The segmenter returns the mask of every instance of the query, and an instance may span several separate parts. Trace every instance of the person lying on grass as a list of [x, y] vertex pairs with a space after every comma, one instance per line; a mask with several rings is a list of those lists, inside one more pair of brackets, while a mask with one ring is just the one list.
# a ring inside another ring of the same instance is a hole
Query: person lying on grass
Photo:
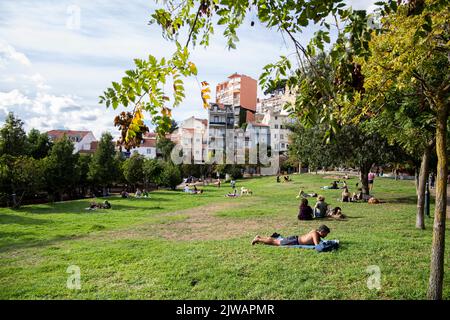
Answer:
[[231, 197], [235, 198], [233, 197], [238, 197], [237, 191], [236, 187], [233, 192], [234, 193], [229, 193], [226, 195], [224, 196], [227, 197]]
[[94, 202], [91, 202], [89, 208], [86, 208], [86, 210], [106, 209], [110, 209], [111, 207], [111, 205], [106, 199], [103, 204]]
[[291, 236], [284, 238], [280, 239], [276, 239], [271, 237], [262, 237], [258, 235], [252, 240], [251, 244], [254, 245], [258, 243], [262, 243], [268, 245], [280, 246], [299, 245], [319, 245], [321, 238], [325, 238], [330, 232], [330, 229], [325, 225], [321, 225], [318, 229], [312, 230], [305, 235], [297, 236]]
[[320, 188], [326, 190], [329, 189], [338, 189], [338, 181], [333, 181], [331, 184], [331, 186], [324, 186]]
[[300, 191], [298, 195], [297, 194], [296, 199], [302, 198], [313, 197], [317, 197], [317, 193], [311, 193], [309, 194], [304, 192], [303, 189], [300, 189]]

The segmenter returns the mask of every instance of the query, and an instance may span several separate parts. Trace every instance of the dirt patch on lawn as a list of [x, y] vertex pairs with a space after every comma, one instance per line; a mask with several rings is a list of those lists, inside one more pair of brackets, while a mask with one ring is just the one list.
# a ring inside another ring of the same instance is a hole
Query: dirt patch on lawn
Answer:
[[[175, 241], [208, 240], [223, 240], [243, 236], [253, 236], [264, 224], [269, 222], [265, 219], [257, 218], [243, 218], [223, 217], [215, 216], [214, 214], [221, 211], [249, 207], [253, 205], [257, 205], [257, 199], [248, 198], [247, 202], [239, 202], [232, 199], [228, 202], [224, 202], [216, 203], [204, 206], [157, 215], [151, 218], [161, 219], [161, 223], [153, 221], [149, 223], [144, 223], [125, 229], [116, 230], [108, 232], [102, 232], [92, 236], [97, 238], [122, 239], [133, 239], [158, 238]], [[274, 225], [274, 221], [272, 219], [269, 224]]]

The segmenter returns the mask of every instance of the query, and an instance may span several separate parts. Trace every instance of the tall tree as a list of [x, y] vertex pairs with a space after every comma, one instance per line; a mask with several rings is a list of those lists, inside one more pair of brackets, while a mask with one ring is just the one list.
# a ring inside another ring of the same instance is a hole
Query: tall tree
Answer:
[[169, 161], [171, 157], [171, 152], [175, 145], [171, 140], [163, 136], [162, 136], [158, 138], [157, 143], [157, 150], [162, 154], [163, 158], [165, 161]]
[[61, 200], [64, 193], [71, 194], [74, 190], [77, 181], [79, 181], [79, 171], [77, 166], [79, 154], [74, 152], [74, 145], [65, 134], [61, 139], [55, 142], [49, 156], [45, 160], [45, 169], [46, 187], [49, 193], [52, 197]]
[[0, 156], [5, 154], [9, 155], [14, 156], [26, 155], [27, 151], [27, 139], [26, 134], [23, 128], [24, 123], [11, 112], [7, 115], [4, 126], [0, 130]]
[[118, 162], [116, 158], [116, 153], [115, 146], [112, 135], [108, 133], [103, 133], [99, 142], [97, 150], [95, 152], [89, 165], [89, 170], [88, 177], [91, 182], [96, 185], [103, 187], [103, 194], [106, 195], [106, 188], [118, 179], [119, 173]]
[[136, 152], [132, 154], [130, 158], [126, 159], [123, 165], [123, 173], [126, 181], [134, 187], [138, 184], [144, 183], [143, 171], [144, 161], [144, 157]]
[[47, 156], [51, 150], [52, 144], [47, 133], [41, 133], [36, 129], [31, 129], [27, 136], [28, 147], [28, 151], [30, 156], [36, 159], [41, 159]]

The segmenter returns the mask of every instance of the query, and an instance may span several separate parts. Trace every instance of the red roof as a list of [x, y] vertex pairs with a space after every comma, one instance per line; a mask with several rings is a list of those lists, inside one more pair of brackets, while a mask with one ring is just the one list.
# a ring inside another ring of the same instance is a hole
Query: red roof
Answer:
[[196, 120], [202, 122], [206, 127], [208, 124], [208, 120], [207, 119], [193, 118]]
[[156, 139], [144, 139], [140, 146], [140, 147], [153, 148], [151, 147], [155, 148], [156, 146]]
[[156, 138], [157, 134], [153, 132], [148, 132], [146, 133], [145, 133], [144, 137], [147, 138]]
[[52, 131], [48, 131], [47, 133], [50, 137], [58, 139], [63, 137], [64, 133], [65, 134], [68, 136], [78, 136], [82, 138], [83, 138], [88, 134], [92, 132], [90, 131], [84, 131], [66, 130], [50, 130]]

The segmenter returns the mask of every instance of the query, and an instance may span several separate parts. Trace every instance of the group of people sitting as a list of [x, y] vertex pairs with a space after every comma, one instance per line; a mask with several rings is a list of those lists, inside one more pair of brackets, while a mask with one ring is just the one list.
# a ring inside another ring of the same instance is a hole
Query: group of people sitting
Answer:
[[111, 204], [106, 200], [102, 203], [91, 202], [90, 205], [86, 210], [90, 210], [105, 209], [111, 209]]
[[[293, 180], [288, 176], [290, 175], [285, 175], [287, 176], [283, 176], [283, 182], [288, 182]], [[280, 175], [277, 175], [277, 183], [281, 182]]]
[[330, 184], [332, 185], [326, 186], [324, 186], [320, 188], [324, 190], [335, 189], [343, 189], [347, 187], [348, 187], [347, 182], [344, 180], [342, 183], [343, 185], [344, 186], [340, 187], [337, 185], [341, 183], [341, 182], [340, 180], [334, 181]]
[[202, 194], [203, 192], [203, 190], [197, 188], [195, 184], [193, 188], [194, 189], [190, 189], [189, 185], [187, 184], [186, 183], [184, 190], [185, 193], [196, 194]]
[[[145, 188], [142, 192], [138, 187], [134, 195], [135, 198], [148, 198], [149, 196], [148, 190], [147, 192]], [[121, 197], [124, 198], [131, 198], [132, 196], [125, 190], [124, 189], [121, 193]]]
[[302, 198], [300, 204], [298, 216], [298, 220], [311, 220], [317, 218], [325, 218], [327, 217], [340, 220], [347, 217], [342, 213], [342, 209], [339, 207], [332, 207], [327, 204], [325, 200], [324, 196], [320, 195], [317, 197], [317, 201], [313, 209], [308, 205], [308, 201], [306, 198]]
[[372, 196], [364, 194], [362, 190], [362, 188], [358, 188], [357, 191], [358, 192], [350, 193], [348, 187], [346, 186], [341, 194], [341, 201], [344, 202], [353, 202], [364, 201], [368, 201], [372, 198], [374, 198]]

